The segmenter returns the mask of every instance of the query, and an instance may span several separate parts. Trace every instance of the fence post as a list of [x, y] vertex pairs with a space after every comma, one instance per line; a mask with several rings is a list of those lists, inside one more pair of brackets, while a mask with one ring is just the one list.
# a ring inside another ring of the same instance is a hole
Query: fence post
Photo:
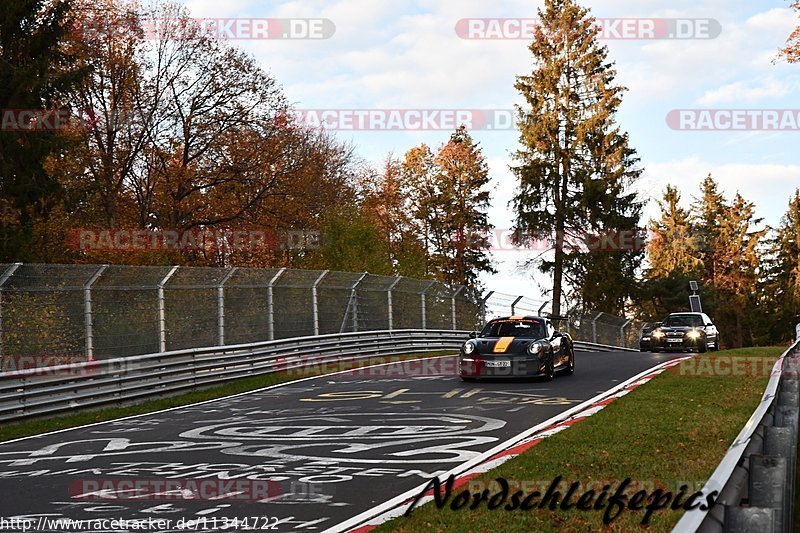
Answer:
[[224, 286], [226, 283], [238, 269], [236, 266], [228, 271], [219, 284], [217, 288], [218, 325], [218, 345], [222, 347], [225, 343], [225, 313], [224, 290]]
[[620, 346], [623, 347], [627, 347], [627, 345], [625, 341], [625, 336], [624, 331], [627, 326], [632, 322], [632, 319], [628, 319], [620, 328]]
[[428, 285], [422, 292], [420, 296], [421, 300], [421, 329], [427, 329], [426, 304], [425, 296], [427, 292], [435, 283], [435, 281], [431, 281]]
[[330, 271], [325, 269], [315, 281], [312, 287], [312, 310], [313, 318], [314, 334], [315, 336], [319, 335], [319, 320], [318, 297], [318, 293], [317, 288], [319, 284], [322, 280]]
[[516, 305], [523, 299], [523, 296], [519, 296], [512, 302], [511, 307], [511, 314], [512, 316], [516, 314], [515, 309]]
[[179, 266], [173, 266], [171, 269], [161, 281], [158, 285], [157, 295], [158, 299], [159, 340], [159, 352], [166, 352], [166, 329], [165, 306], [164, 289], [166, 284], [169, 280], [179, 268]]
[[85, 341], [85, 350], [88, 361], [94, 361], [93, 344], [93, 325], [92, 304], [91, 289], [93, 285], [102, 274], [108, 267], [108, 265], [101, 265], [85, 284], [83, 289], [84, 311]]
[[481, 322], [482, 323], [486, 322], [486, 304], [488, 300], [496, 291], [489, 291], [484, 298], [482, 298], [480, 302]]
[[592, 342], [597, 345], [597, 336], [596, 321], [601, 317], [603, 313], [601, 311], [592, 321]]
[[403, 276], [397, 276], [388, 288], [387, 293], [388, 319], [388, 328], [390, 331], [393, 330], [393, 299], [392, 292], [399, 283], [402, 280]]
[[456, 302], [457, 295], [466, 287], [462, 286], [459, 286], [458, 290], [452, 295], [451, 300], [451, 310], [452, 326], [452, 330], [457, 330]]
[[353, 331], [356, 332], [358, 331], [358, 309], [357, 288], [360, 283], [367, 277], [368, 273], [364, 272], [353, 285], [351, 288], [351, 299], [354, 303], [353, 310]]
[[274, 327], [274, 301], [273, 288], [275, 283], [286, 270], [286, 267], [282, 268], [272, 277], [267, 286], [267, 304], [268, 326], [268, 340], [274, 340], [275, 336]]
[[2, 306], [3, 295], [4, 287], [6, 282], [16, 271], [23, 263], [14, 263], [6, 269], [6, 270], [0, 278], [0, 359], [1, 361], [4, 352], [3, 337]]

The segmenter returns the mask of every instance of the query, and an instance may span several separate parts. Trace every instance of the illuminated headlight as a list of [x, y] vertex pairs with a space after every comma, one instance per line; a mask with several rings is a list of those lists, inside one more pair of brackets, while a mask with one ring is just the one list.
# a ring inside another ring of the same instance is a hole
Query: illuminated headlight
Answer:
[[542, 346], [537, 343], [533, 343], [528, 346], [528, 352], [531, 354], [537, 354], [541, 352]]
[[652, 337], [656, 339], [659, 339], [664, 337], [664, 335], [663, 331], [657, 330], [652, 333]]
[[474, 342], [470, 341], [468, 341], [464, 344], [462, 349], [464, 353], [468, 355], [473, 353], [476, 347]]
[[687, 333], [687, 337], [691, 339], [696, 339], [700, 338], [701, 334], [699, 331], [695, 330], [692, 330]]

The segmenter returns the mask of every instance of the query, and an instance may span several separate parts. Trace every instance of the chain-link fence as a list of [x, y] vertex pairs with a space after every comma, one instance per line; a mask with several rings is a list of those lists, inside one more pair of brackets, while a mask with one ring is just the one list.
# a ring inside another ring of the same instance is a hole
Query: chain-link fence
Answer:
[[[153, 266], [0, 264], [0, 353], [4, 370], [26, 358], [26, 365], [42, 366], [60, 363], [120, 357], [207, 346], [242, 344], [267, 340], [343, 332], [402, 329], [474, 329], [493, 316], [508, 314], [543, 314], [547, 301], [490, 292], [476, 301], [462, 287], [452, 288], [433, 281], [357, 273], [282, 269], [212, 268]], [[638, 340], [638, 330], [633, 322], [606, 314], [585, 314], [571, 319], [569, 327], [576, 339], [614, 345], [633, 346]]]
[[97, 265], [0, 264], [0, 352], [5, 362], [31, 356], [52, 363], [104, 359], [206, 346], [239, 344], [276, 339], [345, 332], [417, 328], [426, 329], [472, 329], [479, 319], [479, 309], [461, 288], [452, 289], [438, 282], [356, 273], [283, 269], [217, 268]]
[[[594, 343], [631, 348], [638, 348], [642, 329], [647, 323], [632, 319], [625, 318], [602, 312], [580, 311], [580, 312], [566, 312], [566, 320], [554, 320], [558, 328], [569, 332], [575, 340]], [[483, 318], [488, 319], [495, 316], [512, 315], [548, 315], [544, 310], [550, 306], [549, 301], [516, 295], [488, 292], [479, 303]]]

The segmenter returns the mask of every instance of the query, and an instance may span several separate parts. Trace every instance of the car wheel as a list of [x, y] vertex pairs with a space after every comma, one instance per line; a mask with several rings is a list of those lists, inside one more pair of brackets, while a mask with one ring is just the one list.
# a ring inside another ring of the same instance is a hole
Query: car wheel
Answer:
[[574, 348], [570, 347], [570, 353], [567, 367], [564, 371], [564, 375], [570, 376], [574, 374], [575, 366], [575, 359]]
[[472, 377], [470, 377], [460, 376], [460, 379], [465, 382], [472, 382], [476, 381], [476, 378]]
[[708, 350], [708, 344], [707, 340], [705, 340], [698, 344], [698, 352], [701, 353], [706, 353]]
[[551, 357], [546, 365], [545, 381], [551, 381], [555, 378], [554, 360], [554, 354], [550, 353]]

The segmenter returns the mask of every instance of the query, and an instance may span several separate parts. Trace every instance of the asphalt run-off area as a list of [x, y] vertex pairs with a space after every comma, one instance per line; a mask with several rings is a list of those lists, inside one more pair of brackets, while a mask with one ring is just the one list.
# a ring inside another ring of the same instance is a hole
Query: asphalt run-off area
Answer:
[[[399, 373], [379, 370], [390, 366], [301, 380], [253, 392], [185, 407], [52, 433], [0, 444], [0, 516], [7, 520], [26, 517], [37, 531], [70, 531], [61, 519], [94, 520], [94, 531], [153, 531], [224, 530], [225, 521], [250, 520], [227, 530], [320, 531], [331, 529], [478, 456], [509, 439], [611, 388], [676, 355], [626, 352], [576, 352], [576, 373], [547, 382], [533, 380], [462, 382], [455, 373], [455, 356], [444, 357], [416, 372]], [[112, 520], [138, 521], [142, 529], [133, 528]]]

